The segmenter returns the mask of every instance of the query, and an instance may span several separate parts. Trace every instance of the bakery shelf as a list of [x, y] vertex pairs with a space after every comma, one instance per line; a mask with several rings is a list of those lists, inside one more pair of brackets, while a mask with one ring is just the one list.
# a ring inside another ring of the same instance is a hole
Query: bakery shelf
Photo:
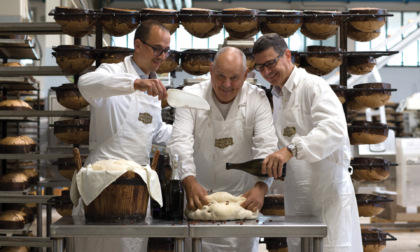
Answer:
[[38, 48], [37, 50], [36, 43], [30, 39], [0, 39], [0, 58], [26, 59], [39, 60], [39, 50]]
[[38, 35], [45, 34], [64, 34], [62, 31], [61, 26], [55, 22], [45, 22], [39, 23], [29, 22], [25, 23], [20, 22], [16, 23], [0, 23], [0, 35], [4, 35], [27, 34], [34, 34]]
[[30, 192], [34, 190], [34, 187], [32, 185], [27, 188], [27, 189], [19, 191], [0, 191], [0, 198], [2, 195], [7, 196], [17, 196], [26, 195], [30, 193]]
[[[0, 235], [4, 234], [7, 235], [27, 235], [29, 231], [30, 227], [32, 223], [26, 223], [22, 229], [0, 229]], [[8, 236], [7, 238], [9, 238]]]
[[[58, 66], [43, 66], [31, 67], [26, 66], [22, 67], [0, 67], [0, 76], [5, 77], [12, 77], [25, 75], [38, 76], [62, 76], [71, 75], [62, 71], [62, 69]], [[96, 68], [94, 66], [87, 68], [87, 71], [92, 71]]]
[[2, 193], [5, 191], [1, 191], [0, 194], [0, 203], [30, 203], [47, 204], [49, 199], [50, 199], [55, 196], [53, 195], [14, 195], [6, 194]]
[[50, 238], [34, 237], [22, 237], [14, 236], [12, 237], [0, 237], [0, 246], [18, 246], [39, 247], [51, 247], [53, 246], [53, 242]]

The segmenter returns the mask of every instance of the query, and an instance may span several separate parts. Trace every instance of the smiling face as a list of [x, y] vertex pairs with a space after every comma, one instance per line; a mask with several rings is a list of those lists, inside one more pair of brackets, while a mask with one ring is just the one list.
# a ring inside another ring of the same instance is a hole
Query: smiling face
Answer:
[[243, 59], [238, 49], [227, 49], [217, 57], [216, 61], [211, 64], [210, 72], [211, 76], [211, 81], [214, 92], [218, 101], [225, 104], [233, 101], [238, 93], [241, 89], [246, 78], [248, 70], [244, 68], [244, 64]]
[[[283, 87], [283, 86], [289, 77], [292, 71], [294, 66], [291, 61], [291, 52], [287, 48], [283, 55], [279, 57], [276, 64], [272, 67], [264, 67], [260, 72], [261, 74], [271, 85], [276, 86]], [[256, 64], [263, 64], [269, 61], [275, 60], [280, 54], [274, 50], [272, 46], [270, 48], [254, 55], [254, 57]]]
[[162, 29], [158, 26], [153, 26], [150, 31], [147, 41], [142, 42], [140, 39], [136, 39], [134, 43], [135, 49], [133, 56], [133, 58], [136, 63], [142, 70], [146, 74], [150, 74], [150, 72], [154, 72], [158, 69], [160, 65], [166, 58], [165, 53], [160, 54], [162, 55], [156, 56], [154, 54], [154, 49], [151, 47], [162, 49], [169, 49], [170, 43], [170, 33], [167, 31]]

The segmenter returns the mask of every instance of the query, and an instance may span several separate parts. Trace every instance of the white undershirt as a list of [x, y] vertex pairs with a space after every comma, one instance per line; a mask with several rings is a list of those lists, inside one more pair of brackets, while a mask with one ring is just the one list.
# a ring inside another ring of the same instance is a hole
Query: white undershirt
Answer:
[[212, 94], [215, 104], [219, 110], [225, 120], [230, 109], [233, 102], [227, 103], [228, 104], [224, 104], [220, 102], [219, 102], [213, 91]]

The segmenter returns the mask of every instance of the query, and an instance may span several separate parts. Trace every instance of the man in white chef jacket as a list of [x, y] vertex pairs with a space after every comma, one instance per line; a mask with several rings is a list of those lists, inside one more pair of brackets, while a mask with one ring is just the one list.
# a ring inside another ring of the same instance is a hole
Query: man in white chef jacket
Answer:
[[[183, 89], [183, 90], [197, 95], [207, 100], [210, 106], [210, 111], [184, 108], [177, 108], [172, 137], [168, 145], [168, 150], [171, 155], [178, 154], [179, 158], [178, 166], [182, 182], [186, 192], [187, 206], [190, 210], [200, 209], [208, 203], [205, 197], [208, 191], [217, 192], [221, 191], [228, 192], [236, 196], [243, 194], [248, 199], [241, 205], [246, 209], [254, 211], [261, 209], [265, 195], [272, 182], [272, 178], [268, 179], [262, 179], [239, 170], [226, 170], [226, 162], [239, 163], [258, 158], [264, 158], [277, 149], [277, 139], [273, 124], [270, 105], [264, 90], [246, 82], [247, 70], [245, 55], [239, 49], [231, 47], [223, 47], [216, 55], [210, 69], [211, 80], [200, 83]], [[249, 251], [258, 251], [258, 238], [209, 238], [201, 240], [203, 251], [236, 251], [240, 252]]]
[[[81, 94], [89, 102], [91, 110], [90, 127], [90, 139], [89, 144], [90, 154], [85, 162], [85, 166], [100, 160], [118, 159], [130, 160], [142, 165], [150, 164], [150, 154], [152, 143], [165, 144], [169, 141], [172, 130], [171, 126], [162, 122], [160, 99], [167, 97], [166, 89], [157, 77], [155, 72], [168, 55], [170, 43], [170, 33], [163, 25], [153, 19], [141, 23], [136, 31], [134, 41], [134, 54], [125, 58], [123, 62], [116, 64], [102, 64], [94, 71], [81, 76], [78, 83]], [[138, 252], [147, 250], [147, 238], [75, 238], [74, 251], [110, 251]], [[82, 204], [79, 204], [78, 209], [73, 210], [73, 214], [81, 214]]]
[[[351, 251], [358, 252], [363, 251], [361, 239], [361, 234], [357, 204], [353, 187], [348, 170], [350, 159], [350, 147], [345, 116], [342, 106], [335, 94], [325, 80], [294, 66], [291, 60], [291, 53], [282, 37], [273, 33], [264, 35], [257, 40], [253, 49], [253, 53], [256, 63], [255, 69], [273, 86], [273, 103], [274, 123], [279, 141], [280, 149], [267, 157], [263, 163], [262, 172], [274, 177], [280, 176], [282, 165], [287, 162], [287, 175], [284, 182], [286, 216], [295, 216], [314, 215], [327, 224], [328, 233], [323, 243], [323, 250], [337, 252]], [[291, 252], [300, 251], [300, 239], [287, 239], [288, 247]]]

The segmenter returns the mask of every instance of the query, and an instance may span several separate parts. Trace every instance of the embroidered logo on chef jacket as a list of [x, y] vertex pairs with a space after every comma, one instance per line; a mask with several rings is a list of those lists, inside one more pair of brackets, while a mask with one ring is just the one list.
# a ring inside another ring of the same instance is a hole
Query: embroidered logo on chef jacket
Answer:
[[283, 136], [285, 136], [290, 137], [296, 134], [296, 128], [294, 127], [287, 127], [284, 129]]
[[152, 121], [153, 117], [148, 113], [139, 113], [139, 115], [138, 120], [144, 123], [144, 124], [148, 124], [152, 123]]
[[231, 137], [227, 138], [215, 139], [215, 147], [222, 149], [223, 149], [231, 145], [233, 145], [233, 139], [234, 138]]

